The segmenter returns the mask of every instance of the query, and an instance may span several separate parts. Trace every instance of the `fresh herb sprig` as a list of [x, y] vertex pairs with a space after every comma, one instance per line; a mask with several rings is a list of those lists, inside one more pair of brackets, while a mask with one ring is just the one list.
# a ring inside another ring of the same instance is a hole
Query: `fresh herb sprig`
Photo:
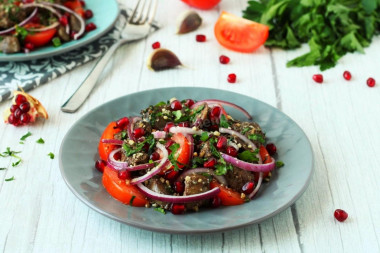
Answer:
[[17, 159], [17, 161], [13, 163], [12, 164], [13, 168], [14, 167], [18, 165], [22, 162], [22, 158], [19, 156], [15, 154], [21, 153], [21, 151], [14, 151], [10, 149], [12, 148], [8, 147], [7, 146], [6, 151], [5, 151], [1, 153], [0, 152], [0, 157], [12, 157]]

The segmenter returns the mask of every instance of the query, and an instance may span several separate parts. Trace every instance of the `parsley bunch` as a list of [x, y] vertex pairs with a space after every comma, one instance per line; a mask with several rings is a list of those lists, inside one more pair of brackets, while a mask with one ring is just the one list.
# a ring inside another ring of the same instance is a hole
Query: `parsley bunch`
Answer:
[[339, 59], [347, 53], [356, 51], [364, 53], [364, 48], [369, 46], [374, 35], [379, 34], [380, 28], [380, 0], [261, 0], [257, 1], [248, 1], [249, 5], [243, 13], [245, 18], [264, 24], [268, 25], [270, 29], [269, 37], [265, 45], [271, 47], [278, 47], [286, 49], [292, 49], [300, 47], [302, 43], [308, 43], [311, 51], [286, 63], [288, 67], [296, 66], [299, 67], [305, 66], [318, 65], [322, 71], [334, 67]]

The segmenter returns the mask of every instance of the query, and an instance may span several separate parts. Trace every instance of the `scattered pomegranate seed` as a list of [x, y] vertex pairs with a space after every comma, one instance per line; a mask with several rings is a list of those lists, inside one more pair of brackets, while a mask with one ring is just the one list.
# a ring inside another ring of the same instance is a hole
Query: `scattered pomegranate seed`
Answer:
[[221, 199], [219, 197], [215, 196], [212, 200], [212, 204], [211, 202], [212, 207], [216, 208], [220, 206], [221, 204]]
[[79, 1], [82, 7], [85, 7], [86, 3], [85, 5], [85, 1], [81, 0]]
[[160, 159], [160, 155], [156, 152], [153, 152], [150, 157], [151, 160], [156, 161]]
[[19, 108], [17, 105], [13, 104], [12, 106], [11, 104], [10, 110], [12, 113], [17, 109]]
[[182, 105], [180, 101], [176, 100], [172, 101], [174, 102], [171, 102], [170, 106], [173, 111], [181, 110], [182, 109]]
[[340, 209], [336, 209], [334, 213], [334, 217], [340, 222], [341, 222], [345, 221], [348, 217], [347, 211], [346, 213], [344, 210]]
[[34, 44], [33, 44], [29, 42], [25, 44], [24, 47], [30, 51], [33, 51], [35, 47]]
[[85, 11], [84, 15], [85, 19], [89, 19], [93, 17], [93, 13], [92, 10], [89, 9]]
[[102, 173], [104, 172], [104, 169], [107, 165], [106, 161], [100, 159], [96, 161], [95, 164], [95, 168]]
[[68, 25], [68, 17], [64, 15], [60, 17], [59, 21], [61, 25], [66, 26]]
[[351, 80], [352, 76], [350, 72], [348, 71], [344, 71], [343, 75], [344, 79], [348, 81]]
[[118, 153], [115, 153], [113, 157], [114, 157], [115, 160], [120, 160], [121, 158], [121, 152], [116, 152]]
[[170, 170], [165, 173], [165, 178], [170, 181], [174, 181], [178, 175], [179, 173], [179, 172], [174, 170]]
[[29, 102], [25, 102], [23, 103], [19, 106], [19, 107], [21, 111], [25, 113], [29, 111], [30, 109], [30, 104]]
[[15, 118], [19, 119], [22, 113], [22, 112], [19, 108], [15, 110], [14, 114]]
[[376, 83], [375, 79], [371, 77], [367, 79], [367, 85], [370, 87], [374, 87]]
[[242, 190], [244, 194], [248, 195], [253, 192], [253, 191], [255, 187], [255, 186], [254, 182], [247, 182], [242, 188]]
[[175, 205], [174, 203], [171, 210], [174, 215], [179, 215], [184, 213], [185, 211], [185, 205], [183, 204], [179, 204], [175, 203]]
[[188, 122], [181, 122], [177, 125], [180, 127], [190, 127], [190, 123]]
[[211, 168], [215, 166], [216, 164], [216, 159], [212, 157], [212, 158], [209, 159], [205, 162], [204, 162], [203, 166], [206, 168]]
[[174, 183], [174, 188], [176, 192], [182, 194], [184, 191], [184, 184], [181, 182], [178, 181]]
[[269, 154], [272, 156], [275, 154], [276, 154], [277, 150], [277, 146], [276, 148], [275, 144], [271, 143], [268, 143], [266, 146], [266, 148]]
[[11, 124], [14, 124], [16, 120], [15, 116], [13, 115], [15, 114], [10, 114], [8, 118], [8, 122]]
[[218, 106], [216, 106], [211, 110], [210, 115], [213, 117], [219, 117], [221, 112], [221, 108]]
[[122, 180], [126, 180], [128, 178], [128, 174], [127, 170], [119, 170], [118, 173], [118, 178]]
[[227, 144], [227, 138], [224, 136], [219, 136], [218, 139], [216, 146], [218, 150], [224, 150], [226, 148]]
[[165, 126], [164, 129], [165, 132], [169, 132], [170, 128], [175, 126], [173, 122], [168, 122], [168, 124], [167, 122]]
[[152, 44], [152, 48], [154, 49], [157, 49], [161, 47], [160, 42], [155, 42]]
[[94, 23], [90, 22], [92, 23], [87, 24], [85, 27], [85, 31], [88, 32], [95, 30], [97, 27]]
[[232, 73], [228, 75], [227, 81], [230, 83], [235, 83], [236, 81], [236, 74]]
[[236, 157], [238, 153], [236, 149], [234, 147], [230, 146], [228, 146], [226, 152], [227, 154], [231, 156]]
[[145, 135], [145, 130], [142, 128], [138, 128], [134, 129], [133, 133], [136, 139], [137, 139]]
[[219, 58], [220, 63], [223, 64], [228, 64], [230, 62], [230, 58], [224, 55], [221, 55]]
[[15, 99], [15, 101], [18, 106], [23, 103], [26, 102], [27, 102], [27, 101], [26, 97], [20, 94], [18, 94]]
[[312, 79], [317, 83], [323, 83], [323, 75], [319, 74], [316, 74], [312, 76]]
[[195, 102], [191, 99], [187, 99], [184, 104], [186, 106], [190, 108], [191, 106], [195, 104]]
[[197, 34], [199, 35], [196, 35], [196, 41], [199, 42], [205, 42], [206, 40], [206, 36], [201, 34]]
[[116, 127], [122, 130], [126, 128], [127, 128], [127, 127], [129, 123], [129, 119], [127, 117], [123, 117], [116, 121]]
[[23, 113], [22, 115], [21, 113], [20, 119], [21, 123], [26, 124], [28, 124], [30, 122], [30, 118], [29, 114], [25, 113]]

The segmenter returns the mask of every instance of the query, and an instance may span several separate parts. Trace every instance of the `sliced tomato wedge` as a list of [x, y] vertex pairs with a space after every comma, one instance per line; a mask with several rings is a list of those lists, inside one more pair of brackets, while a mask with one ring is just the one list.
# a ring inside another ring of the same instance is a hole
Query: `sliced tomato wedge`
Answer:
[[184, 2], [193, 7], [200, 9], [207, 10], [212, 8], [216, 6], [221, 0], [181, 0]]
[[72, 10], [83, 17], [84, 17], [85, 13], [85, 12], [82, 5], [79, 0], [70, 0], [72, 1], [67, 1], [63, 3], [66, 7]]
[[111, 151], [115, 149], [117, 146], [110, 144], [106, 144], [101, 142], [102, 139], [113, 139], [115, 134], [121, 131], [119, 128], [116, 128], [116, 122], [111, 122], [106, 128], [102, 134], [102, 135], [99, 142], [98, 149], [99, 154], [101, 159], [105, 161], [107, 161], [109, 155]]
[[49, 43], [53, 38], [56, 33], [57, 30], [55, 29], [51, 29], [46, 31], [34, 33], [30, 33], [25, 37], [24, 41], [25, 45], [27, 43], [31, 43], [36, 47], [40, 47], [45, 45]]
[[226, 12], [222, 12], [219, 18], [214, 27], [214, 31], [216, 38], [221, 45], [229, 49], [240, 52], [252, 52], [264, 44], [267, 39], [269, 35], [269, 27], [265, 25], [242, 18], [231, 14]]
[[245, 200], [241, 198], [241, 194], [240, 193], [235, 191], [220, 184], [215, 180], [212, 180], [210, 184], [211, 189], [217, 187], [221, 190], [218, 196], [221, 200], [222, 205], [227, 206], [240, 205], [244, 203], [246, 201]]
[[[259, 149], [259, 154], [264, 164], [269, 163], [272, 161], [271, 156], [270, 156], [268, 151], [266, 150], [265, 146], [261, 145]], [[255, 172], [255, 180], [254, 180], [257, 184], [259, 177], [259, 175], [260, 173]], [[263, 172], [263, 178], [266, 178], [269, 174], [271, 172]]]
[[109, 194], [117, 200], [125, 204], [138, 207], [142, 207], [149, 203], [148, 201], [135, 185], [127, 185], [125, 180], [120, 180], [118, 177], [118, 172], [106, 166], [103, 173], [102, 181], [103, 185]]

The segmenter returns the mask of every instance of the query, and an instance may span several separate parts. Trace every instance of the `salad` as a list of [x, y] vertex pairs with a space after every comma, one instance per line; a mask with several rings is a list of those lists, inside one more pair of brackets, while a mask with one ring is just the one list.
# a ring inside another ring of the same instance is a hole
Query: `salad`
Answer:
[[66, 42], [79, 39], [85, 32], [89, 32], [97, 28], [94, 23], [88, 23], [86, 26], [85, 19], [93, 18], [93, 14], [91, 10], [84, 10], [85, 1], [73, 0], [1, 0], [0, 9], [0, 52], [8, 54], [23, 52], [27, 53], [39, 47], [50, 45], [57, 47]]
[[[197, 211], [203, 207], [211, 207], [239, 205], [249, 201], [256, 195], [260, 188], [264, 179], [270, 179], [270, 173], [276, 166], [275, 160], [272, 156], [276, 151], [274, 144], [267, 145], [268, 149], [264, 146], [266, 142], [265, 134], [257, 123], [253, 122], [248, 112], [239, 106], [226, 101], [211, 99], [196, 102], [190, 99], [180, 101], [173, 97], [170, 101], [158, 103], [142, 110], [140, 116], [130, 117], [124, 117], [108, 124], [101, 137], [98, 147], [100, 158], [94, 166], [103, 173], [102, 181], [105, 188], [111, 196], [125, 204], [142, 207], [152, 207], [161, 212], [170, 211], [174, 214], [181, 214], [187, 211]], [[247, 117], [248, 121], [240, 121], [232, 118], [223, 107], [232, 107], [239, 110]]]

